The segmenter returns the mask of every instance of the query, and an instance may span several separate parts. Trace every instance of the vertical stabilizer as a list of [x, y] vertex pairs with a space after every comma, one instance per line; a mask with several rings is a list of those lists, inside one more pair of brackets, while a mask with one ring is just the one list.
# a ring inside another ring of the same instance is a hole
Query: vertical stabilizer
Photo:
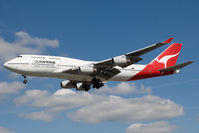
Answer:
[[183, 44], [178, 43], [174, 43], [171, 45], [164, 51], [152, 61], [148, 64], [147, 64], [145, 68], [138, 73], [130, 79], [128, 80], [136, 80], [141, 79], [154, 77], [167, 75], [174, 74], [175, 72], [172, 68], [172, 71], [160, 71], [158, 70], [163, 70], [167, 68], [171, 68], [171, 67], [176, 65], [177, 59], [179, 55], [182, 45]]
[[157, 69], [162, 69], [176, 65], [177, 59], [179, 55], [182, 45], [183, 44], [178, 43], [174, 43], [170, 46], [158, 56], [151, 62], [150, 61], [149, 65], [155, 67]]

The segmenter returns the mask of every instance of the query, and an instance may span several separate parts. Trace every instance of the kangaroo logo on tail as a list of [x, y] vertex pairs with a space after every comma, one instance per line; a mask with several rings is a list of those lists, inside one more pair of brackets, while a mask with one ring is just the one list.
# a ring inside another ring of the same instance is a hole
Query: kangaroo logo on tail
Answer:
[[164, 57], [160, 59], [156, 58], [155, 59], [157, 62], [162, 63], [164, 64], [165, 68], [167, 68], [167, 64], [168, 60], [178, 55], [179, 55], [180, 52], [176, 53], [178, 54], [164, 56]]
[[171, 45], [158, 56], [151, 62], [150, 61], [150, 65], [154, 67], [156, 69], [161, 69], [173, 66], [175, 65], [179, 54], [181, 49], [182, 44], [178, 43], [174, 43]]

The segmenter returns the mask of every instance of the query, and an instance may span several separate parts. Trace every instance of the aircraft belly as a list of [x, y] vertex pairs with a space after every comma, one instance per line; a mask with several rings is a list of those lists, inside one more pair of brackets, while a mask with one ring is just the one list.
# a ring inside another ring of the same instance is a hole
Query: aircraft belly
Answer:
[[[141, 71], [138, 70], [124, 69], [125, 70], [120, 70], [121, 72], [108, 80], [112, 81], [128, 81], [128, 80], [139, 72]], [[88, 75], [72, 74], [64, 74], [63, 76], [63, 74], [59, 76], [59, 78], [68, 79], [68, 80], [83, 81], [91, 81], [93, 77], [92, 77]], [[103, 81], [105, 81], [105, 79], [101, 78], [97, 76], [97, 77]]]
[[128, 80], [139, 72], [141, 71], [138, 70], [124, 69], [119, 71], [121, 71], [121, 72], [110, 79], [108, 80], [113, 81], [128, 81]]
[[70, 80], [79, 81], [91, 81], [92, 79], [92, 77], [88, 75], [72, 74], [61, 74], [63, 75], [59, 75], [58, 78]]

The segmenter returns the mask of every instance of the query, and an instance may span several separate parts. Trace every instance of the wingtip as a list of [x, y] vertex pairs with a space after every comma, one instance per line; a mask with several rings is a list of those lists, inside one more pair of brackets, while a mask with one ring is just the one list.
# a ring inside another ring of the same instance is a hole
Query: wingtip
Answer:
[[169, 39], [163, 42], [164, 43], [170, 43], [173, 39], [174, 38], [169, 38]]
[[196, 62], [192, 60], [193, 61], [188, 61], [191, 63], [189, 64]]

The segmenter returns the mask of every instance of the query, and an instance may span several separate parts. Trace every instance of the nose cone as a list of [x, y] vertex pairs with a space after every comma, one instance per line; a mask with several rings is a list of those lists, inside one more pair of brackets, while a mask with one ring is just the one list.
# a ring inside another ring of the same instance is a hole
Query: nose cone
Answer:
[[2, 65], [6, 68], [8, 68], [9, 67], [7, 62], [6, 62]]
[[4, 63], [3, 66], [7, 69], [11, 71], [13, 71], [17, 70], [17, 63], [18, 63], [15, 59], [11, 59], [13, 60], [10, 60]]
[[2, 65], [7, 69], [12, 70], [13, 68], [11, 64], [9, 64], [9, 60], [8, 62], [6, 62]]

